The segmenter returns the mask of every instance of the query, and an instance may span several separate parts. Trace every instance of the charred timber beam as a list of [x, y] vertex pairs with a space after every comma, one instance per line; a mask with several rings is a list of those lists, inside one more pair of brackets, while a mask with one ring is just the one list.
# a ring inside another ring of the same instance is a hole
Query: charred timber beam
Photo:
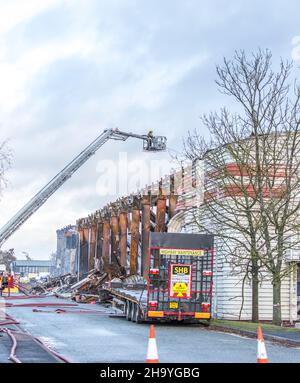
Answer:
[[103, 235], [102, 254], [103, 262], [109, 264], [110, 260], [110, 218], [108, 215], [104, 218], [103, 227]]
[[164, 194], [163, 196], [162, 189], [162, 185], [160, 181], [159, 194], [157, 198], [157, 202], [156, 221], [155, 232], [165, 232], [166, 230], [166, 221], [165, 223], [166, 215], [166, 198]]
[[169, 203], [168, 216], [169, 220], [175, 215], [175, 211], [177, 202], [177, 195], [175, 195], [175, 183], [174, 174], [170, 176], [170, 190]]
[[95, 264], [95, 268], [99, 270], [101, 270], [102, 262], [102, 255], [103, 237], [103, 221], [100, 217], [97, 221], [97, 232], [96, 247]]
[[89, 226], [87, 221], [84, 221], [83, 228], [83, 242], [82, 246], [80, 250], [80, 254], [81, 274], [84, 275], [88, 273], [89, 262], [88, 261], [89, 241]]
[[125, 269], [127, 265], [127, 243], [128, 223], [128, 214], [126, 210], [122, 210], [120, 213], [119, 218], [120, 239], [119, 243], [120, 255], [120, 263]]
[[142, 244], [141, 265], [141, 275], [143, 275], [145, 279], [146, 278], [148, 274], [148, 266], [149, 248], [150, 226], [151, 226], [150, 219], [150, 195], [149, 195], [142, 197]]
[[95, 255], [96, 237], [96, 223], [97, 222], [93, 221], [90, 226], [90, 234], [89, 253], [89, 271], [94, 269], [95, 265]]
[[118, 264], [119, 248], [119, 221], [118, 214], [117, 212], [113, 212], [111, 218], [111, 263], [114, 264]]
[[137, 274], [138, 268], [138, 248], [139, 240], [140, 232], [139, 234], [140, 215], [140, 211], [139, 207], [133, 205], [132, 210], [132, 216], [130, 229], [131, 233], [131, 237], [130, 256], [130, 274]]

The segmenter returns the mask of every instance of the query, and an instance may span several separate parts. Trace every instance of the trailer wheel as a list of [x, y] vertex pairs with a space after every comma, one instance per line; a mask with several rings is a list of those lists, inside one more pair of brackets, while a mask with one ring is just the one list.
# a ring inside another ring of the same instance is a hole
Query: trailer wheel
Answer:
[[124, 314], [126, 318], [127, 316], [128, 308], [128, 304], [126, 300], [124, 303]]
[[131, 319], [131, 304], [132, 306], [131, 302], [127, 301], [126, 302], [125, 310], [126, 314], [126, 318], [129, 322]]
[[136, 316], [137, 310], [137, 305], [135, 303], [131, 303], [131, 320], [134, 322], [138, 321], [137, 320]]
[[139, 324], [140, 322], [141, 324], [143, 320], [142, 319], [141, 311], [138, 305], [136, 305], [135, 318], [135, 322]]

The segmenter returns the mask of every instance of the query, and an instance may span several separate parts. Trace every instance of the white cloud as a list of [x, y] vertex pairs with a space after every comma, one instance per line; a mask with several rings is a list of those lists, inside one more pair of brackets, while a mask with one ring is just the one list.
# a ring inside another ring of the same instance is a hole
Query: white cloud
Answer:
[[60, 0], [2, 0], [0, 2], [1, 13], [0, 11], [0, 36], [2, 36], [20, 23], [26, 21], [27, 21], [41, 13], [46, 11], [64, 2]]
[[[219, 108], [221, 102], [214, 83], [214, 65], [221, 62], [223, 55], [231, 56], [234, 50], [260, 44], [271, 48], [276, 56], [290, 54], [291, 48], [297, 54], [298, 40], [290, 40], [295, 33], [299, 4], [295, 0], [284, 14], [278, 5], [284, 1], [272, 4], [270, 13], [267, 4], [263, 10], [267, 16], [261, 24], [261, 2], [256, 1], [248, 7], [242, 7], [238, 1], [228, 2], [220, 1], [199, 5], [199, 1], [168, 0], [147, 2], [132, 0], [0, 0], [0, 138], [12, 137], [11, 144], [16, 154], [14, 171], [8, 174], [11, 185], [0, 202], [0, 224], [4, 223], [20, 207], [104, 128], [118, 126], [122, 129], [142, 133], [151, 128], [155, 133], [168, 135], [168, 146], [180, 151], [182, 137], [186, 130], [200, 126], [198, 117], [202, 112]], [[95, 160], [91, 160], [32, 217], [3, 247], [15, 247], [19, 252], [25, 250], [35, 257], [46, 258], [56, 245], [55, 230], [101, 207], [105, 201], [96, 192], [97, 178], [96, 159], [113, 159], [119, 150], [131, 150], [129, 156], [133, 164], [139, 165], [140, 144], [131, 141], [123, 145], [116, 143], [104, 146]], [[276, 16], [284, 26], [279, 38]], [[255, 38], [249, 39], [249, 24], [254, 32]]]
[[117, 107], [126, 108], [134, 106], [135, 107], [153, 110], [161, 107], [167, 98], [170, 97], [173, 87], [180, 83], [183, 79], [189, 75], [191, 71], [201, 66], [207, 58], [207, 55], [197, 55], [180, 60], [164, 63], [151, 62], [143, 68], [136, 68], [135, 75], [133, 79], [130, 83], [120, 84], [120, 86], [113, 91], [111, 103]]
[[296, 36], [294, 36], [291, 42], [293, 46], [292, 53], [291, 51], [291, 56], [294, 61], [299, 61], [300, 59], [300, 36], [298, 35]]
[[[95, 194], [95, 187], [84, 185], [67, 191], [69, 192], [58, 191], [54, 198], [50, 198], [27, 222], [6, 241], [4, 247], [9, 248], [14, 247], [18, 255], [23, 251], [27, 251], [35, 258], [47, 258], [51, 251], [55, 250], [56, 238], [56, 230], [70, 223], [75, 223], [77, 218], [86, 214], [86, 210], [84, 206], [78, 206], [78, 201], [91, 199]], [[11, 217], [14, 214], [44, 185], [47, 179], [42, 176], [28, 184], [25, 184], [18, 189], [10, 188], [6, 191], [4, 197], [1, 201], [0, 208], [1, 217], [0, 224], [1, 228]]]
[[0, 62], [0, 82], [1, 86], [0, 93], [0, 108], [10, 112], [20, 104], [25, 101], [28, 95], [28, 91], [27, 86], [31, 79], [43, 68], [60, 59], [64, 59], [73, 55], [79, 55], [83, 56], [89, 54], [93, 48], [92, 44], [85, 40], [80, 38], [77, 39], [59, 42], [54, 42], [41, 45], [28, 51], [14, 63], [7, 61]]

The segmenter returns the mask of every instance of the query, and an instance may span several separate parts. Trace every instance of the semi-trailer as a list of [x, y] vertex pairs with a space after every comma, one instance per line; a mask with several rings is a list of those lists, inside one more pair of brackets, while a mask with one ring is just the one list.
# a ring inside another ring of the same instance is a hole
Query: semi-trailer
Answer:
[[148, 273], [146, 278], [128, 278], [125, 282], [117, 281], [107, 282], [102, 289], [116, 300], [122, 309], [127, 320], [138, 323], [149, 321], [184, 321], [188, 322], [211, 321], [211, 311], [213, 284], [214, 240], [214, 236], [205, 234], [169, 233], [163, 233], [151, 232], [148, 263]]

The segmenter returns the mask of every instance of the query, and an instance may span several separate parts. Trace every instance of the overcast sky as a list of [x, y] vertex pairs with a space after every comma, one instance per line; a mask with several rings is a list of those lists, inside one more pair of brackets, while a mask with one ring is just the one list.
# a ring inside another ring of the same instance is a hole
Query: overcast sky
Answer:
[[300, 48], [299, 1], [183, 0], [25, 0], [0, 0], [0, 141], [8, 138], [14, 153], [14, 164], [8, 175], [9, 185], [0, 201], [0, 222], [1, 226], [48, 181], [104, 129], [114, 127], [143, 134], [152, 129], [154, 133], [167, 136], [169, 150], [163, 154], [146, 154], [141, 151], [141, 141], [109, 142], [91, 159], [32, 217], [4, 244], [4, 248], [15, 248], [18, 258], [23, 258], [22, 251], [28, 252], [35, 259], [47, 259], [56, 248], [56, 229], [68, 225], [98, 209], [121, 192], [118, 188], [103, 196], [103, 186], [108, 175], [102, 172], [110, 165], [112, 178], [118, 176], [118, 162], [128, 158], [129, 190], [133, 190], [141, 172], [151, 182], [152, 173], [148, 172], [150, 160], [155, 171], [157, 162], [166, 164], [165, 171], [175, 166], [169, 159], [169, 153], [181, 150], [183, 137], [189, 129], [201, 128], [200, 115], [225, 105], [230, 108], [230, 101], [219, 94], [215, 84], [215, 65], [222, 62], [222, 56], [231, 57], [236, 49], [245, 49], [247, 53], [260, 48], [271, 48], [276, 62], [280, 56], [300, 62]]

